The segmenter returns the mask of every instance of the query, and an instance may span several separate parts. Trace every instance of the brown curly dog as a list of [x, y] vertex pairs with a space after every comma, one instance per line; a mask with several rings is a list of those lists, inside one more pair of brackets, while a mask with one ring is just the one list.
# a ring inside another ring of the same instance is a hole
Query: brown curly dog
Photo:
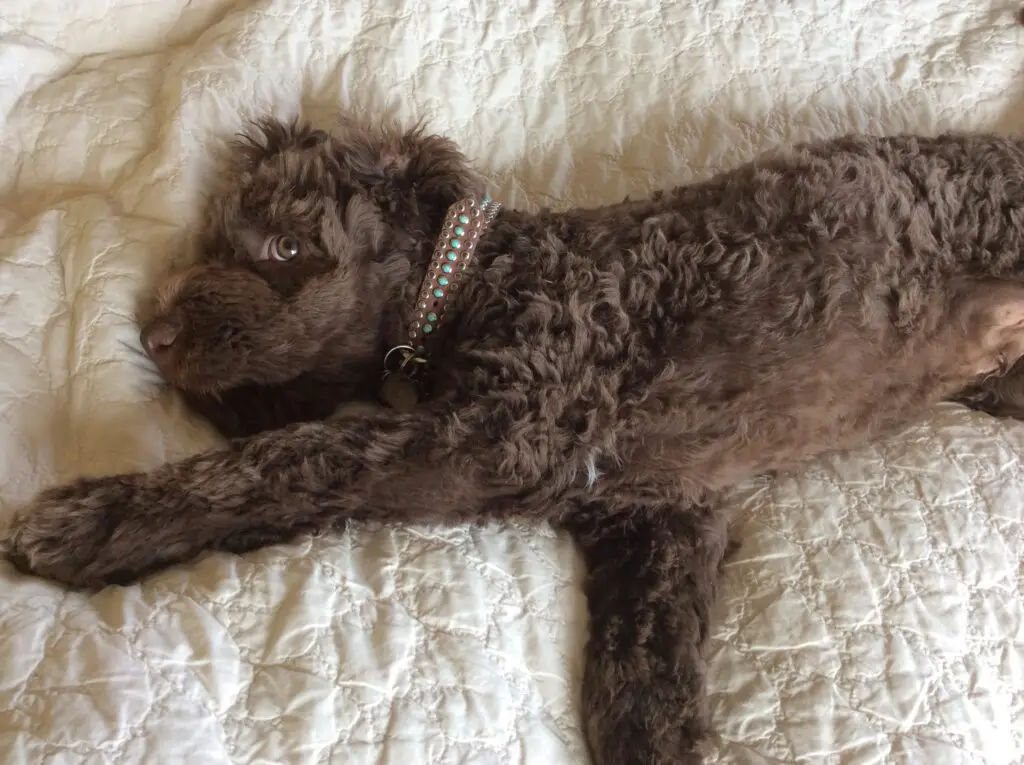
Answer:
[[937, 401], [956, 398], [992, 412], [1015, 415], [1024, 409], [1024, 284], [1024, 141], [990, 135], [843, 137], [772, 154], [703, 182], [598, 209], [528, 212], [499, 208], [453, 142], [421, 131], [338, 129], [333, 133], [266, 120], [235, 146], [211, 204], [199, 262], [166, 281], [140, 339], [164, 377], [232, 439], [227, 446], [144, 473], [83, 480], [46, 491], [13, 519], [6, 552], [19, 569], [85, 589], [126, 582], [213, 549], [236, 553], [310, 533], [341, 530], [350, 518], [403, 523], [463, 523], [519, 516], [553, 523], [573, 534], [587, 563], [591, 629], [582, 695], [586, 735], [598, 765], [697, 763], [706, 725], [703, 646], [728, 530], [715, 495], [738, 480], [854, 444], [920, 416]]

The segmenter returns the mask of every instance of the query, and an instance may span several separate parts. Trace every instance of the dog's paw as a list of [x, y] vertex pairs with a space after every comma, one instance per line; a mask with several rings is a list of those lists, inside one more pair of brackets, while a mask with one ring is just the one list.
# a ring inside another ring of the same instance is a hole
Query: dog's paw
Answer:
[[80, 481], [43, 491], [30, 503], [16, 513], [8, 529], [2, 550], [18, 571], [53, 580], [75, 588], [96, 589], [119, 581], [118, 573], [122, 563], [115, 559], [111, 538], [124, 533], [126, 521], [132, 516], [130, 477], [111, 477]]

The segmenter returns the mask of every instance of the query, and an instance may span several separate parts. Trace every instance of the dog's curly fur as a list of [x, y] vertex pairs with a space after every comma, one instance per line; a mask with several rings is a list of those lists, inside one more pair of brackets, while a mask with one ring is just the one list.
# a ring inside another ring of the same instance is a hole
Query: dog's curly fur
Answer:
[[[421, 131], [363, 131], [348, 125], [332, 133], [266, 120], [234, 149], [224, 188], [213, 196], [199, 263], [169, 279], [157, 295], [158, 312], [143, 333], [164, 376], [228, 436], [228, 446], [144, 473], [88, 479], [45, 491], [14, 519], [7, 552], [20, 569], [82, 588], [125, 583], [208, 550], [239, 552], [311, 532], [340, 530], [349, 519], [455, 523], [519, 517], [553, 522], [573, 535], [587, 563], [591, 624], [583, 691], [586, 732], [595, 763], [696, 763], [706, 724], [703, 651], [728, 524], [714, 498], [737, 480], [857, 443], [918, 416], [941, 399], [957, 398], [1002, 415], [1024, 412], [1024, 274], [1024, 141], [990, 135], [843, 137], [774, 153], [706, 181], [595, 210], [501, 211], [478, 248], [478, 270], [467, 280], [453, 320], [432, 349], [434, 395], [406, 414], [374, 405], [383, 355], [406, 325], [446, 207], [485, 188], [453, 142]], [[298, 257], [279, 263], [267, 255], [284, 234], [300, 244]]]

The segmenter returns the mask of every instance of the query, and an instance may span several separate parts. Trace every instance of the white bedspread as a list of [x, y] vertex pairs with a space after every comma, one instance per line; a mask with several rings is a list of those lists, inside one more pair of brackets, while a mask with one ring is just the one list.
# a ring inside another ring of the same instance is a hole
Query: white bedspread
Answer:
[[[732, 0], [652, 3], [609, 0], [445, 0], [204, 0], [2, 0], [0, 24], [0, 512], [58, 478], [150, 466], [214, 443], [211, 431], [156, 391], [123, 343], [136, 343], [133, 308], [151, 278], [184, 250], [213, 143], [267, 110], [325, 121], [338, 109], [419, 119], [452, 136], [494, 176], [501, 199], [515, 205], [598, 203], [707, 175], [777, 143], [853, 130], [930, 132], [945, 128], [1024, 129], [1023, 33], [1007, 0]], [[581, 565], [568, 541], [544, 530], [363, 529], [342, 538], [206, 559], [153, 577], [144, 584], [85, 597], [17, 574], [0, 562], [0, 761], [12, 765], [471, 763], [560, 765], [585, 762], [577, 699], [586, 618]], [[818, 462], [799, 477], [756, 483], [736, 496], [750, 511], [743, 548], [729, 568], [713, 634], [711, 684], [721, 763], [1006, 764], [1024, 761], [1024, 426], [945, 406], [928, 421], [856, 453]]]

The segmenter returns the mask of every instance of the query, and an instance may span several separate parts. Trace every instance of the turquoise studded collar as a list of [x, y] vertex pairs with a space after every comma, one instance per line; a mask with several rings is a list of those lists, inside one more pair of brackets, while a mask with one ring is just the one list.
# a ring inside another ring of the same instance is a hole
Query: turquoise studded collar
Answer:
[[407, 342], [391, 347], [385, 355], [380, 395], [382, 402], [396, 410], [410, 411], [419, 401], [424, 370], [427, 365], [427, 341], [445, 324], [449, 302], [454, 300], [470, 266], [474, 261], [479, 240], [486, 232], [501, 206], [486, 196], [481, 200], [463, 199], [449, 207], [430, 263], [417, 296], [416, 309], [408, 327]]

